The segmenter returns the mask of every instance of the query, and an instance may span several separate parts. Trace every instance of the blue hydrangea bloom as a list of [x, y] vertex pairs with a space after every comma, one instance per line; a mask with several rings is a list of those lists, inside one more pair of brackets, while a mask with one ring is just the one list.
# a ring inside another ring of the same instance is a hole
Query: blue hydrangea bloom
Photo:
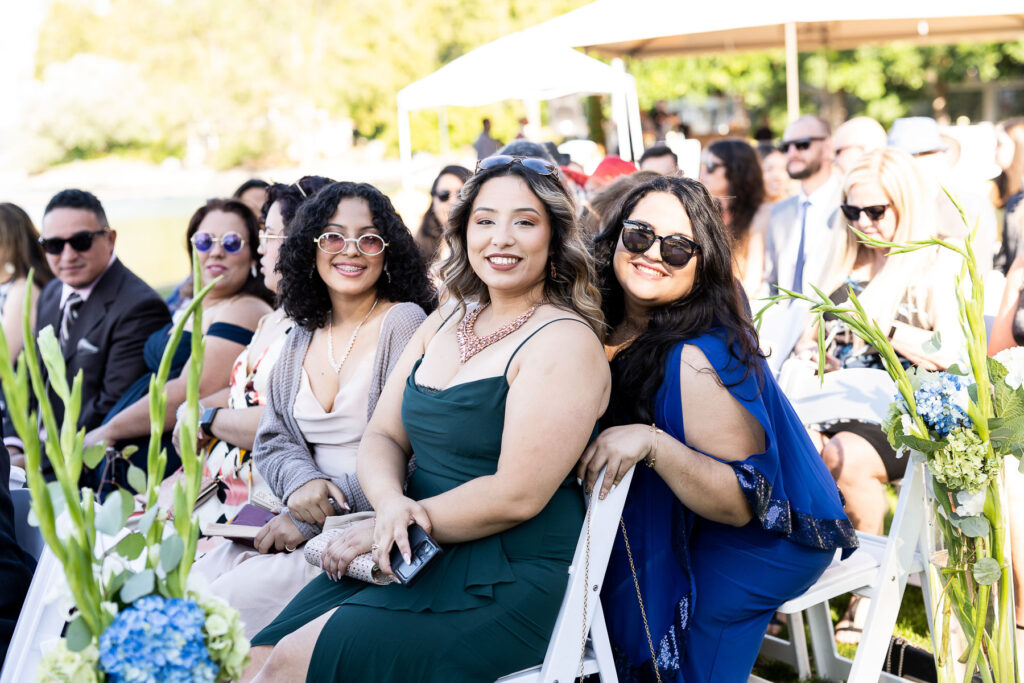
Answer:
[[[940, 437], [945, 438], [954, 428], [961, 427], [968, 429], [972, 428], [972, 422], [967, 414], [968, 384], [966, 378], [954, 374], [942, 372], [934, 374], [914, 392], [914, 399], [918, 412], [928, 427]], [[898, 392], [896, 398], [902, 412], [909, 412], [905, 402]]]
[[100, 666], [114, 683], [159, 683], [214, 682], [218, 671], [209, 654], [204, 637], [205, 613], [194, 601], [153, 595], [140, 599], [120, 612], [99, 639]]

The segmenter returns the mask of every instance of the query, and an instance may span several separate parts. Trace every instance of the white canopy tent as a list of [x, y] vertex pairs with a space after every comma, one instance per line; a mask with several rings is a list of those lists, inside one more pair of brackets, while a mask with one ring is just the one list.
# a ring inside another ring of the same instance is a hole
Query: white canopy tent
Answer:
[[607, 56], [663, 56], [785, 48], [787, 65], [787, 103], [791, 120], [799, 114], [797, 51], [822, 48], [847, 49], [865, 45], [909, 42], [919, 44], [946, 44], [969, 41], [1019, 40], [1024, 34], [1024, 0], [860, 0], [846, 3], [800, 0], [770, 3], [759, 0], [735, 0], [727, 3], [697, 6], [680, 0], [599, 0], [528, 30], [542, 38]]
[[625, 71], [620, 59], [609, 65], [566, 46], [564, 41], [552, 41], [533, 34], [520, 32], [508, 35], [476, 49], [454, 60], [430, 75], [403, 88], [397, 95], [400, 151], [403, 170], [403, 182], [407, 187], [411, 165], [411, 140], [409, 113], [414, 110], [458, 106], [480, 106], [509, 99], [520, 99], [528, 104], [572, 94], [611, 94], [612, 116], [616, 123], [621, 157], [631, 160], [643, 150], [639, 107], [634, 78]]

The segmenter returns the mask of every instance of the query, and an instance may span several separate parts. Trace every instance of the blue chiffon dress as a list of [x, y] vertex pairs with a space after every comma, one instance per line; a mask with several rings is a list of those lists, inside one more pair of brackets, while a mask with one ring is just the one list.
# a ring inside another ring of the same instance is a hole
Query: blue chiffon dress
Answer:
[[[803, 593], [822, 574], [840, 548], [845, 558], [857, 545], [856, 535], [843, 510], [842, 497], [795, 412], [779, 388], [763, 360], [757, 360], [762, 372], [751, 372], [730, 350], [720, 329], [683, 341], [668, 355], [664, 379], [655, 400], [656, 426], [687, 445], [680, 393], [680, 358], [684, 343], [700, 348], [732, 396], [758, 420], [765, 433], [765, 450], [738, 461], [722, 461], [731, 466], [754, 515], [746, 526], [735, 527], [710, 521], [689, 511], [655, 472], [643, 466], [636, 469], [623, 514], [662, 682], [747, 681], [771, 617], [782, 603]], [[620, 682], [655, 681], [651, 656], [622, 534], [617, 535], [602, 594]]]

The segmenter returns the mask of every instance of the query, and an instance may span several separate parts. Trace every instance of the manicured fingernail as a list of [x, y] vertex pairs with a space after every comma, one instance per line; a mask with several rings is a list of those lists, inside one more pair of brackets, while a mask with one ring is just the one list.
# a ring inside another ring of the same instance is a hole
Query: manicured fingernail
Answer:
[[341, 508], [347, 511], [351, 511], [351, 509], [350, 505], [346, 502], [342, 502], [340, 505]]
[[605, 500], [604, 499], [606, 495], [606, 492], [602, 491], [599, 496], [600, 501], [601, 500]]
[[578, 477], [576, 479], [578, 485], [582, 486], [583, 484], [582, 478]]
[[609, 493], [615, 490], [617, 484], [613, 484], [610, 488], [608, 492]]
[[403, 554], [403, 558], [406, 564], [411, 564], [411, 558], [409, 554]]

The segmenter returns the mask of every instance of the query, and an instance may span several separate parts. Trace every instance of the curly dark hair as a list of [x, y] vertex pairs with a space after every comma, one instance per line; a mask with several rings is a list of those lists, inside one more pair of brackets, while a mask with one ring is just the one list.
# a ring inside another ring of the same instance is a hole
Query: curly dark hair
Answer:
[[470, 170], [457, 164], [443, 167], [433, 182], [430, 191], [430, 203], [422, 218], [418, 231], [415, 237], [420, 250], [421, 255], [428, 264], [433, 260], [440, 245], [444, 227], [440, 223], [434, 214], [433, 203], [439, 181], [445, 175], [451, 175], [460, 179], [464, 184], [472, 174]]
[[294, 183], [289, 184], [279, 183], [274, 183], [267, 188], [267, 199], [261, 210], [261, 220], [265, 222], [269, 209], [275, 202], [279, 204], [286, 235], [290, 233], [290, 225], [300, 205], [313, 196], [323, 187], [336, 181], [330, 178], [319, 176], [304, 176]]
[[[256, 217], [250, 208], [240, 200], [216, 198], [208, 200], [205, 205], [199, 208], [190, 219], [187, 230], [185, 245], [191, 261], [192, 247], [191, 240], [205, 217], [214, 210], [234, 214], [241, 218], [246, 228], [245, 241], [249, 256], [254, 262], [258, 263], [260, 257], [257, 251], [259, 239], [258, 231], [259, 225]], [[257, 271], [249, 273], [239, 292], [257, 297], [272, 306], [274, 305], [274, 294], [265, 286], [263, 276]]]
[[315, 241], [335, 213], [340, 202], [347, 198], [358, 198], [367, 202], [373, 219], [373, 225], [388, 244], [385, 250], [385, 268], [375, 286], [380, 297], [392, 302], [414, 302], [428, 313], [437, 306], [436, 293], [427, 276], [426, 268], [412, 235], [387, 196], [368, 183], [336, 182], [325, 186], [312, 198], [302, 203], [291, 223], [290, 232], [281, 248], [276, 269], [281, 273], [280, 301], [287, 315], [297, 324], [308, 330], [314, 330], [325, 326], [330, 318], [332, 308], [326, 285], [315, 268], [317, 248]]
[[662, 192], [671, 194], [679, 200], [691, 222], [699, 251], [696, 257], [696, 274], [691, 291], [681, 298], [652, 310], [645, 330], [625, 349], [617, 355], [612, 365], [612, 398], [607, 414], [617, 419], [649, 424], [654, 421], [654, 399], [663, 380], [668, 353], [681, 341], [693, 338], [716, 328], [721, 330], [733, 355], [746, 366], [747, 372], [760, 372], [762, 353], [738, 283], [733, 274], [730, 244], [716, 201], [699, 181], [688, 178], [661, 176], [633, 189], [604, 224], [606, 229], [594, 239], [598, 281], [601, 290], [606, 321], [612, 329], [625, 319], [625, 299], [623, 289], [614, 272], [613, 259], [624, 221], [630, 217], [639, 201], [648, 194]]
[[713, 142], [708, 148], [708, 152], [721, 160], [725, 166], [726, 179], [729, 185], [729, 194], [731, 198], [729, 209], [731, 218], [728, 230], [735, 244], [742, 244], [745, 240], [754, 216], [764, 201], [765, 191], [763, 173], [757, 152], [747, 141], [736, 138], [729, 138]]

